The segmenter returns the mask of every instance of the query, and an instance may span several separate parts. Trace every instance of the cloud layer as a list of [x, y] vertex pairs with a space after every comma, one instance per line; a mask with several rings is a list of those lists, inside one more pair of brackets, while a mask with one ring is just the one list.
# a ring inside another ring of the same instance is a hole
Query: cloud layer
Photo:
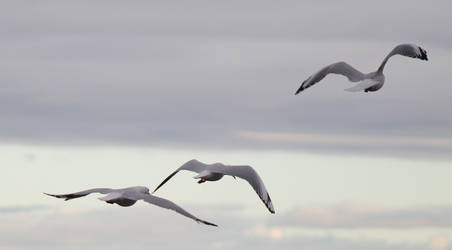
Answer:
[[[333, 233], [332, 229], [345, 225], [354, 228], [380, 227], [381, 223], [376, 224], [374, 219], [382, 219], [384, 226], [392, 230], [395, 226], [401, 230], [408, 229], [398, 223], [402, 220], [408, 223], [408, 217], [420, 218], [425, 216], [426, 210], [420, 209], [400, 219], [394, 217], [394, 210], [378, 208], [360, 203], [349, 203], [334, 207], [310, 207], [284, 213], [283, 218], [291, 217], [292, 221], [278, 220], [279, 224], [275, 224], [272, 215], [255, 217], [243, 216], [238, 213], [228, 213], [229, 207], [189, 207], [189, 211], [195, 211], [200, 217], [214, 219], [221, 227], [214, 228], [195, 223], [170, 211], [153, 207], [146, 204], [128, 208], [113, 206], [91, 209], [81, 209], [75, 204], [49, 208], [40, 212], [0, 215], [3, 222], [0, 228], [0, 247], [8, 249], [56, 249], [63, 247], [70, 249], [122, 249], [126, 247], [130, 249], [147, 249], [152, 246], [161, 249], [174, 249], [183, 246], [187, 249], [270, 249], [281, 247], [288, 249], [297, 249], [301, 246], [311, 249], [357, 249], [361, 248], [372, 249], [449, 249], [450, 231], [438, 229], [434, 237], [425, 235], [413, 242], [396, 243], [391, 241], [390, 236], [379, 238], [365, 238], [355, 235], [356, 230], [349, 231], [350, 236]], [[436, 219], [426, 224], [415, 220], [414, 224], [425, 226], [441, 227], [445, 224]], [[296, 226], [306, 227], [308, 231], [299, 232], [291, 230]], [[448, 220], [450, 213], [441, 213], [436, 216]], [[336, 211], [334, 217], [327, 211]], [[318, 227], [323, 227], [325, 231], [318, 231]], [[301, 218], [305, 218], [305, 222], [299, 223]], [[388, 218], [394, 218], [395, 222], [390, 222]], [[403, 211], [396, 211], [398, 217]], [[416, 225], [405, 224], [408, 228]], [[411, 233], [414, 237], [416, 232], [407, 231]], [[439, 211], [435, 207], [432, 211]], [[448, 222], [448, 229], [452, 225]]]
[[360, 202], [343, 202], [345, 203], [327, 206], [328, 205], [316, 205], [299, 207], [285, 213], [281, 216], [273, 220], [274, 225], [279, 225], [299, 227], [316, 228], [402, 228], [445, 227], [449, 228], [452, 227], [452, 211], [451, 207], [427, 207], [407, 208], [391, 209]]
[[[452, 64], [451, 35], [447, 33], [451, 7], [449, 1], [438, 1], [434, 6], [428, 3], [393, 2], [363, 3], [358, 1], [334, 2], [288, 1], [276, 4], [270, 1], [234, 1], [224, 4], [201, 1], [188, 3], [144, 2], [125, 3], [112, 1], [80, 1], [69, 3], [54, 1], [36, 4], [26, 4], [10, 1], [1, 9], [0, 26], [4, 32], [0, 45], [2, 74], [0, 78], [0, 114], [4, 118], [0, 124], [1, 140], [56, 143], [107, 143], [145, 145], [170, 145], [214, 147], [260, 147], [261, 143], [250, 143], [234, 136], [241, 131], [366, 136], [440, 137], [450, 141], [452, 118], [444, 113], [444, 108], [451, 106], [449, 76], [446, 65]], [[418, 43], [427, 49], [431, 60], [427, 62], [398, 57], [392, 58], [386, 70], [387, 78], [385, 88], [373, 94], [352, 94], [341, 91], [349, 85], [343, 77], [331, 76], [299, 97], [292, 96], [300, 82], [324, 65], [344, 59], [364, 71], [373, 71], [388, 51], [399, 42]], [[274, 148], [287, 148], [288, 144], [278, 143]], [[427, 155], [436, 149], [426, 149]], [[342, 151], [337, 145], [332, 149]]]

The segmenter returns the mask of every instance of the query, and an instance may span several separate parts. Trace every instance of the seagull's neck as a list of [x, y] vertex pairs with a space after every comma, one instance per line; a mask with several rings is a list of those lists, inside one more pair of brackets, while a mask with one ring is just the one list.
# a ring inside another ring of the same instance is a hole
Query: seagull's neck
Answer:
[[382, 62], [377, 71], [377, 72], [382, 73], [383, 73], [384, 68], [388, 60], [391, 55], [390, 53], [389, 55], [385, 57], [385, 58]]
[[393, 49], [384, 59], [378, 69], [377, 72], [382, 73], [383, 73], [383, 70], [386, 64], [390, 57], [391, 57], [395, 54], [394, 50], [396, 49]]

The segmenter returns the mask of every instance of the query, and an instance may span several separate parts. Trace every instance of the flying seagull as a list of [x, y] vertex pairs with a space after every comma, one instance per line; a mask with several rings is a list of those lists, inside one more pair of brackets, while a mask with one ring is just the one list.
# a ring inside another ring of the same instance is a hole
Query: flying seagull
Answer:
[[384, 59], [377, 71], [365, 74], [357, 70], [345, 62], [338, 62], [325, 67], [305, 80], [294, 94], [297, 95], [302, 91], [320, 81], [327, 75], [331, 73], [343, 75], [347, 77], [352, 82], [359, 82], [355, 86], [344, 90], [354, 92], [364, 91], [365, 92], [371, 92], [379, 90], [383, 86], [385, 78], [383, 70], [389, 58], [395, 55], [401, 55], [414, 58], [418, 58], [422, 60], [428, 60], [426, 51], [417, 45], [411, 44], [400, 44], [395, 47]]
[[221, 179], [225, 175], [230, 175], [234, 177], [238, 177], [246, 180], [251, 185], [265, 205], [271, 213], [275, 213], [272, 202], [263, 182], [256, 171], [252, 167], [244, 165], [225, 165], [221, 163], [205, 164], [196, 160], [191, 160], [184, 164], [176, 170], [170, 175], [155, 189], [153, 193], [155, 192], [171, 178], [177, 173], [181, 170], [187, 170], [192, 171], [198, 173], [194, 178], [199, 179], [198, 183], [203, 183], [207, 181], [216, 181]]
[[164, 208], [172, 210], [176, 212], [192, 219], [199, 223], [200, 222], [207, 225], [216, 226], [215, 224], [202, 220], [194, 216], [183, 209], [171, 201], [150, 194], [148, 188], [143, 186], [138, 186], [134, 187], [130, 187], [119, 189], [102, 188], [98, 188], [90, 189], [74, 193], [66, 194], [52, 194], [44, 193], [44, 194], [58, 198], [62, 198], [68, 200], [85, 196], [94, 193], [107, 194], [107, 196], [99, 198], [101, 200], [111, 204], [115, 203], [121, 206], [126, 207], [134, 205], [138, 200], [143, 200], [151, 204]]

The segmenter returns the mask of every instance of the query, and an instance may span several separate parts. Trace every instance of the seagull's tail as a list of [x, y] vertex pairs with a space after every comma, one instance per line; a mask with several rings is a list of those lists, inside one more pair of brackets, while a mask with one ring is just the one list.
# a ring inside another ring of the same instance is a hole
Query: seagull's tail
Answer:
[[378, 82], [374, 80], [370, 79], [366, 79], [359, 82], [354, 86], [350, 88], [344, 89], [346, 91], [353, 92], [357, 92], [364, 91], [369, 88], [377, 84], [378, 84]]

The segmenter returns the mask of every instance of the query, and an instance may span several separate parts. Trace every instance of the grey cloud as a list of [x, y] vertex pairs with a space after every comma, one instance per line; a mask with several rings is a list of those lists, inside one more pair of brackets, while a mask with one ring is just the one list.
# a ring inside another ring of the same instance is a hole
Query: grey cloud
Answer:
[[0, 207], [0, 214], [19, 213], [25, 213], [37, 211], [46, 210], [50, 209], [50, 207], [45, 205], [30, 205], [28, 206], [4, 206]]
[[[443, 32], [449, 19], [447, 10], [451, 9], [449, 1], [437, 1], [434, 6], [424, 2], [413, 3], [409, 1], [403, 1], [396, 4], [389, 1], [372, 2], [350, 1], [341, 2], [329, 1], [284, 1], [277, 4], [271, 1], [230, 1], [226, 3], [215, 3], [203, 0], [177, 3], [160, 1], [156, 2], [136, 1], [125, 4], [119, 1], [88, 1], [66, 2], [50, 1], [39, 4], [29, 4], [10, 2], [3, 7], [2, 24], [7, 22], [15, 24], [5, 28], [8, 34], [27, 37], [41, 34], [50, 35], [56, 34], [82, 35], [88, 33], [115, 34], [119, 31], [125, 35], [134, 35], [142, 32], [170, 36], [198, 36], [210, 38], [215, 37], [253, 38], [288, 39], [320, 39], [343, 38], [386, 41], [413, 39], [437, 42], [449, 47], [450, 35]], [[29, 21], [33, 16], [33, 22]]]
[[[0, 78], [2, 89], [0, 93], [0, 138], [5, 141], [60, 143], [109, 143], [143, 145], [168, 145], [234, 148], [291, 148], [291, 144], [263, 145], [234, 137], [238, 131], [260, 131], [282, 133], [349, 134], [354, 135], [390, 135], [452, 138], [452, 118], [443, 112], [450, 105], [450, 85], [443, 65], [449, 65], [452, 52], [449, 47], [450, 34], [444, 32], [449, 19], [450, 2], [422, 3], [400, 2], [396, 5], [390, 2], [366, 3], [348, 1], [344, 3], [328, 2], [286, 2], [278, 4], [271, 2], [243, 2], [215, 3], [204, 1], [175, 4], [164, 2], [95, 2], [81, 1], [66, 3], [56, 1], [28, 4], [9, 1], [0, 16], [4, 39], [0, 41], [0, 51], [3, 57], [0, 65], [4, 70]], [[396, 42], [419, 42], [428, 50], [431, 60], [426, 63], [406, 58], [394, 58], [387, 70], [387, 83], [381, 91], [367, 95], [352, 95], [341, 90], [349, 84], [341, 77], [332, 76], [302, 95], [294, 98], [293, 93], [301, 81], [324, 65], [337, 60], [346, 60], [364, 71], [373, 70]], [[340, 147], [324, 146], [312, 149], [308, 146], [294, 150], [344, 150]], [[426, 150], [425, 155], [445, 154], [434, 150]], [[385, 13], [384, 18], [374, 13]]]
[[155, 209], [145, 206], [126, 209], [113, 206], [112, 207], [78, 212], [70, 209], [57, 209], [50, 213], [33, 214], [18, 216], [8, 216], [0, 228], [0, 247], [24, 249], [59, 249], [63, 247], [67, 249], [125, 249], [147, 249], [151, 248], [166, 249], [210, 249], [214, 248], [237, 249], [273, 249], [280, 247], [287, 249], [298, 249], [302, 246], [311, 249], [394, 249], [398, 250], [411, 249], [424, 249], [423, 245], [401, 244], [391, 244], [383, 241], [365, 240], [349, 240], [337, 238], [330, 236], [316, 236], [286, 237], [276, 239], [261, 235], [249, 234], [256, 226], [262, 223], [262, 219], [230, 214], [223, 216], [217, 211], [192, 208], [199, 216], [214, 218], [220, 224], [220, 228], [212, 228], [197, 224], [171, 212], [156, 208]]
[[439, 228], [443, 227], [452, 228], [452, 208], [449, 206], [432, 206], [394, 209], [381, 207], [369, 204], [352, 202], [333, 205], [316, 205], [299, 207], [285, 213], [271, 221], [271, 225], [280, 225], [297, 227], [318, 228], [392, 228], [398, 228], [402, 229], [411, 228]]

